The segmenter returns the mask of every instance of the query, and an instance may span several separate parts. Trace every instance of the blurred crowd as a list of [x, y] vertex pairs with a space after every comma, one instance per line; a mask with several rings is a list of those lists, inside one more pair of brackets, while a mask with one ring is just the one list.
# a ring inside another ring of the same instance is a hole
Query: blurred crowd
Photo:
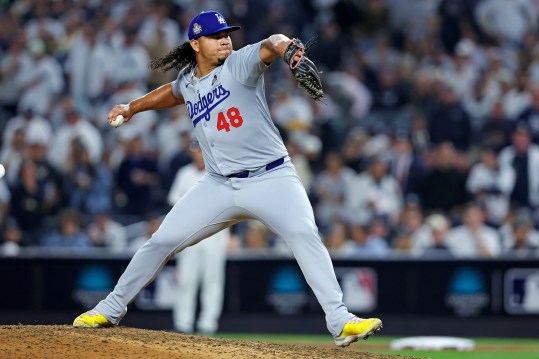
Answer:
[[[115, 130], [106, 122], [107, 114], [114, 104], [126, 103], [171, 80], [178, 74], [149, 71], [148, 60], [163, 55], [186, 39], [188, 21], [199, 11], [211, 9], [223, 12], [229, 24], [243, 26], [241, 31], [230, 33], [235, 49], [277, 33], [306, 40], [318, 34], [318, 43], [307, 54], [320, 68], [327, 98], [314, 103], [296, 84], [285, 64], [278, 61], [268, 69], [265, 77], [270, 110], [311, 199], [322, 238], [333, 255], [379, 257], [400, 255], [487, 258], [510, 256], [539, 258], [539, 0], [268, 0], [155, 0], [116, 1], [104, 0], [0, 0], [0, 162], [7, 170], [0, 182], [0, 253], [15, 254], [23, 247], [71, 248], [80, 252], [97, 246], [117, 251], [136, 250], [158, 227], [162, 216], [171, 208], [166, 198], [178, 171], [191, 162], [192, 126], [184, 107], [137, 114], [130, 122]], [[233, 226], [229, 249], [286, 253], [288, 247], [261, 223], [250, 221]]]

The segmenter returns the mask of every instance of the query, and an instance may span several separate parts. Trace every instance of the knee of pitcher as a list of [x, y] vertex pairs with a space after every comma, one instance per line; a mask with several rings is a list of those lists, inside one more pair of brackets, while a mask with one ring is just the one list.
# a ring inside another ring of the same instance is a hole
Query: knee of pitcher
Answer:
[[145, 251], [157, 252], [161, 252], [165, 254], [168, 254], [175, 250], [179, 246], [180, 242], [177, 238], [169, 238], [161, 236], [156, 236], [154, 235], [145, 242], [143, 246], [138, 251], [144, 250]]

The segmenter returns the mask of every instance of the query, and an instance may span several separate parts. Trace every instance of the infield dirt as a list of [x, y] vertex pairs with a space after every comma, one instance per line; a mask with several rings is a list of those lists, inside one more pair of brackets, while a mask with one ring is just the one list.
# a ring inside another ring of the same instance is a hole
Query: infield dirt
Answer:
[[363, 359], [416, 359], [411, 357], [392, 356], [356, 351], [361, 343], [357, 343], [348, 348], [322, 348], [314, 346], [278, 344], [256, 341], [235, 340], [187, 335], [162, 331], [157, 331], [125, 327], [119, 327], [104, 329], [82, 329], [64, 325], [9, 325], [0, 327], [0, 358], [16, 359], [21, 358], [29, 359], [44, 358], [116, 358], [147, 358], [216, 359], [331, 359], [348, 359], [352, 358]]

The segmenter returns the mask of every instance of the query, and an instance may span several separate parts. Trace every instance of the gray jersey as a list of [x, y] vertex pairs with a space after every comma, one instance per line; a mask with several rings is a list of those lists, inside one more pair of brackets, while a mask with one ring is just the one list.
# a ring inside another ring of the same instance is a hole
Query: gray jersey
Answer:
[[233, 52], [225, 61], [224, 64], [200, 79], [195, 76], [193, 71], [182, 71], [172, 85], [172, 91], [176, 97], [183, 97], [199, 143], [202, 149], [207, 171], [225, 176], [245, 170], [254, 170], [287, 155], [287, 151], [280, 135], [270, 116], [265, 97], [263, 72], [269, 67], [260, 59], [259, 52], [262, 41]]

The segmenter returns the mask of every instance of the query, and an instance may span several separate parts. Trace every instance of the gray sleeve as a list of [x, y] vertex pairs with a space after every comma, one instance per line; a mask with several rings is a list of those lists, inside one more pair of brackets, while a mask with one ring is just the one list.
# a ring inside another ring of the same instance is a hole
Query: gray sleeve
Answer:
[[256, 44], [248, 45], [237, 51], [233, 52], [227, 60], [226, 64], [233, 77], [239, 82], [247, 86], [256, 86], [258, 79], [268, 67], [260, 58], [260, 48], [262, 44], [262, 40]]
[[171, 86], [173, 95], [177, 98], [183, 98], [183, 96], [181, 92], [181, 86], [184, 81], [186, 81], [184, 74], [186, 70], [185, 69], [181, 71], [180, 71], [176, 79], [172, 82]]

